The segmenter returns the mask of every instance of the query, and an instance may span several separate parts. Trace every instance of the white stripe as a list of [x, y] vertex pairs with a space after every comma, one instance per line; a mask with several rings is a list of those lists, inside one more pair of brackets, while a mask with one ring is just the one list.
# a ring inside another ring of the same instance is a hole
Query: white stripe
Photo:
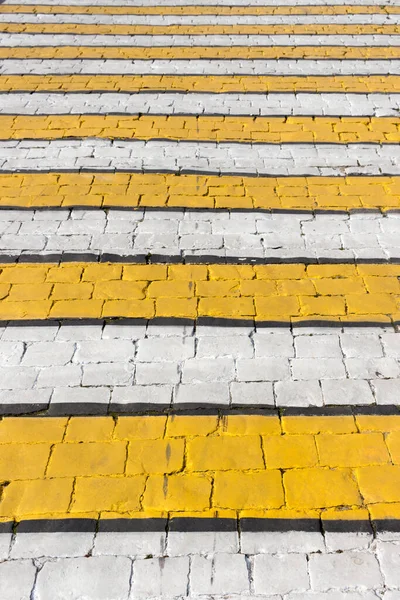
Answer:
[[[298, 260], [332, 259], [339, 260], [400, 258], [400, 219], [396, 214], [389, 217], [377, 213], [357, 214], [319, 215], [267, 214], [255, 210], [249, 213], [194, 211], [180, 209], [156, 212], [143, 209], [131, 212], [110, 209], [93, 211], [69, 210], [0, 210], [0, 254], [45, 254], [71, 252], [88, 252], [94, 255], [105, 253], [117, 253], [123, 255], [157, 255], [185, 257], [198, 256], [261, 258], [265, 260], [289, 259]], [[3, 194], [3, 207], [7, 202], [7, 197]], [[29, 198], [34, 203], [35, 195]], [[107, 205], [107, 195], [103, 198]]]
[[[399, 596], [393, 583], [397, 581], [395, 569], [398, 559], [398, 534], [379, 535], [376, 543], [372, 534], [357, 533], [269, 532], [180, 532], [176, 531], [162, 532], [143, 531], [135, 532], [110, 532], [102, 530], [97, 533], [17, 533], [13, 538], [12, 556], [29, 557], [24, 559], [7, 560], [0, 565], [2, 599], [31, 598], [71, 598], [85, 600], [167, 599], [174, 600], [201, 598], [216, 600], [284, 598], [294, 600], [299, 597], [305, 600], [322, 599], [375, 600], [380, 590], [385, 589], [385, 598], [393, 600]], [[11, 534], [3, 534], [5, 546], [11, 543]], [[247, 551], [258, 546], [260, 550]], [[345, 546], [339, 553], [340, 544]]]
[[397, 116], [400, 112], [400, 94], [302, 93], [239, 94], [175, 93], [117, 93], [46, 93], [0, 93], [0, 114], [23, 114], [27, 115], [40, 114], [109, 114], [113, 113], [130, 114], [201, 114], [266, 116], [270, 115], [353, 116]]
[[63, 139], [52, 141], [5, 141], [0, 143], [0, 171], [29, 169], [40, 171], [67, 169], [78, 170], [84, 168], [99, 170], [110, 169], [120, 169], [152, 171], [169, 170], [173, 172], [187, 171], [219, 173], [254, 173], [276, 175], [317, 175], [338, 176], [354, 174], [366, 175], [387, 174], [400, 175], [400, 147], [397, 143], [392, 145], [358, 144], [347, 145], [323, 144], [256, 144], [156, 141], [112, 141], [104, 139], [69, 140]]
[[63, 404], [97, 403], [112, 410], [121, 405], [152, 405], [161, 407], [170, 404], [177, 409], [206, 405], [217, 406], [300, 407], [334, 405], [394, 405], [400, 391], [400, 368], [398, 360], [400, 336], [392, 326], [346, 327], [323, 326], [305, 327], [235, 326], [197, 325], [194, 332], [193, 325], [162, 325], [151, 321], [134, 324], [122, 321], [85, 325], [59, 324], [49, 321], [44, 325], [6, 326], [1, 329], [0, 348], [0, 405], [13, 405], [16, 413], [20, 404], [50, 404], [50, 410], [62, 409]]
[[333, 24], [364, 24], [397, 25], [400, 20], [400, 15], [392, 14], [338, 15], [202, 15], [131, 15], [47, 14], [43, 13], [29, 14], [18, 13], [14, 14], [0, 14], [0, 23], [29, 23], [40, 24], [45, 23], [62, 24], [67, 23], [80, 24], [141, 25], [158, 26], [181, 25], [272, 25]]
[[32, 46], [48, 46], [52, 47], [65, 45], [78, 46], [117, 46], [170, 47], [188, 46], [192, 47], [203, 46], [289, 46], [326, 46], [335, 45], [367, 47], [372, 46], [400, 46], [400, 35], [265, 35], [149, 35], [99, 35], [85, 34], [81, 35], [65, 34], [51, 34], [1, 33], [2, 44], [9, 47]]
[[112, 74], [129, 75], [134, 74], [197, 75], [275, 75], [279, 76], [294, 75], [305, 76], [330, 75], [383, 75], [392, 74], [396, 75], [400, 73], [400, 60], [317, 60], [303, 59], [294, 61], [285, 59], [273, 60], [220, 60], [214, 61], [206, 59], [202, 60], [131, 60], [109, 59], [104, 60], [58, 59], [5, 59], [0, 66], [0, 74], [5, 75], [23, 74], [36, 75], [52, 74], [56, 75], [69, 74], [78, 74], [103, 75]]

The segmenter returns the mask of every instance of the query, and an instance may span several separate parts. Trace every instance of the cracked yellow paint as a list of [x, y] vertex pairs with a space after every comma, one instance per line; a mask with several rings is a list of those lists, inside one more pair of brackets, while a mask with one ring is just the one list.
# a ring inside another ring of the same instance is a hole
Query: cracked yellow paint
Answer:
[[[400, 456], [397, 439], [389, 439], [381, 434], [390, 429], [395, 421], [400, 428], [400, 416], [380, 417], [381, 432], [359, 433], [358, 428], [364, 416], [324, 417], [344, 424], [329, 433], [320, 432], [320, 417], [290, 417], [291, 431], [287, 432], [282, 418], [276, 415], [266, 416], [237, 415], [220, 417], [174, 416], [99, 417], [35, 417], [3, 418], [0, 423], [0, 475], [8, 484], [2, 486], [0, 502], [0, 519], [77, 517], [102, 514], [102, 518], [114, 518], [119, 515], [149, 517], [170, 514], [202, 517], [229, 511], [231, 516], [260, 516], [266, 518], [292, 518], [301, 517], [332, 519], [366, 519], [372, 512], [382, 518], [395, 514], [394, 506], [400, 502]], [[95, 432], [89, 441], [76, 437], [77, 431]], [[313, 433], [304, 433], [304, 418], [317, 424], [308, 428]], [[240, 417], [241, 432], [228, 426]], [[352, 433], [340, 433], [348, 430], [348, 421], [353, 424]]]
[[[194, 272], [191, 265], [151, 265], [96, 263], [28, 264], [0, 264], [0, 320], [17, 319], [136, 317], [144, 318], [165, 317], [195, 319], [201, 317], [214, 317], [284, 322], [321, 319], [350, 321], [359, 320], [368, 322], [385, 321], [398, 321], [400, 314], [400, 264], [339, 264], [307, 265], [303, 264], [223, 265], [199, 265], [200, 269]], [[296, 291], [285, 291], [284, 283], [292, 284], [305, 281], [310, 288], [301, 287]], [[373, 292], [368, 289], [371, 276], [374, 280]], [[327, 282], [335, 283], [334, 290], [327, 288]], [[64, 279], [69, 283], [65, 289]], [[392, 282], [388, 289], [387, 280]]]
[[67, 46], [49, 46], [47, 47], [10, 47], [0, 48], [0, 59], [7, 59], [107, 59], [149, 60], [158, 59], [169, 60], [180, 59], [235, 59], [250, 60], [259, 58], [266, 59], [279, 59], [283, 58], [300, 59], [395, 59], [400, 57], [400, 46], [371, 46], [367, 47], [355, 46], [240, 46], [226, 47], [222, 46], [166, 47], [129, 47], [117, 46], [113, 47]]
[[0, 174], [0, 207], [28, 207], [33, 208], [57, 206], [64, 207], [82, 206], [105, 207], [141, 207], [197, 208], [206, 209], [221, 208], [232, 209], [239, 208], [252, 209], [351, 210], [356, 208], [387, 210], [400, 208], [400, 177], [259, 177], [188, 175], [141, 173], [26, 173]]
[[11, 115], [0, 117], [1, 139], [58, 139], [74, 137], [82, 138], [91, 137], [114, 139], [139, 139], [144, 140], [157, 139], [225, 142], [230, 141], [280, 144], [289, 142], [310, 143], [398, 143], [400, 139], [400, 117], [261, 117], [197, 116], [159, 116], [137, 115], [118, 116], [100, 115], [29, 116]]
[[390, 75], [353, 76], [349, 75], [339, 76], [267, 76], [245, 75], [209, 76], [205, 75], [187, 76], [163, 75], [20, 75], [1, 75], [0, 80], [0, 91], [4, 92], [9, 91], [66, 91], [95, 91], [99, 92], [112, 91], [116, 92], [153, 91], [166, 91], [226, 93], [231, 92], [318, 92], [323, 93], [336, 92], [359, 93], [398, 93], [400, 89], [400, 76]]
[[33, 24], [29, 23], [22, 24], [2, 22], [0, 26], [0, 32], [7, 33], [53, 34], [122, 35], [232, 35], [236, 34], [247, 35], [375, 35], [379, 34], [386, 35], [398, 35], [400, 31], [400, 25], [383, 25], [365, 24], [361, 25], [343, 24], [330, 24], [322, 25], [318, 24], [302, 25], [176, 25], [134, 25], [98, 24], [92, 25], [68, 23], [37, 23]]

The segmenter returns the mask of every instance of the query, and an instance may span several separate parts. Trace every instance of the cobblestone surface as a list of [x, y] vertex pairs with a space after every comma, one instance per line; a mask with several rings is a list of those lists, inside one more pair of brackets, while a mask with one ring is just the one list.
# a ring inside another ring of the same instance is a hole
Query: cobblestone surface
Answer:
[[0, 109], [2, 113], [31, 115], [38, 114], [109, 114], [113, 112], [131, 114], [178, 114], [247, 115], [276, 115], [285, 116], [292, 115], [335, 116], [339, 114], [346, 116], [397, 116], [400, 111], [400, 94], [273, 94], [190, 94], [169, 93], [161, 94], [114, 94], [110, 93], [96, 94], [49, 94], [41, 93], [33, 94], [13, 94], [0, 94]]
[[281, 259], [308, 259], [312, 261], [331, 258], [339, 261], [363, 259], [382, 260], [400, 258], [400, 215], [391, 212], [385, 217], [378, 213], [328, 214], [267, 214], [255, 211], [250, 213], [178, 210], [159, 212], [144, 209], [130, 212], [116, 209], [100, 210], [59, 209], [61, 210], [3, 210], [0, 214], [0, 254], [19, 256], [26, 254], [76, 253], [89, 252], [94, 258], [105, 253], [132, 256], [152, 255], [181, 258], [196, 256], [201, 257], [218, 257], [223, 261], [224, 257], [264, 258], [266, 262]]
[[258, 145], [231, 143], [156, 141], [120, 141], [87, 139], [83, 140], [23, 141], [13, 140], [0, 142], [0, 171], [32, 170], [41, 171], [70, 169], [75, 170], [85, 169], [98, 170], [130, 169], [144, 171], [165, 170], [175, 172], [187, 171], [232, 174], [243, 173], [277, 175], [315, 175], [336, 176], [356, 174], [363, 175], [400, 175], [400, 149], [398, 144], [388, 144], [381, 146], [375, 144], [347, 145], [300, 143], [291, 145], [265, 144]]
[[296, 407], [363, 404], [384, 406], [397, 404], [400, 369], [400, 335], [392, 328], [273, 328], [196, 326], [166, 326], [147, 323], [131, 324], [122, 320], [121, 324], [106, 323], [82, 326], [50, 324], [41, 327], [8, 325], [2, 328], [0, 343], [1, 403], [18, 412], [24, 411], [24, 404], [60, 405], [64, 403], [79, 404], [94, 401], [106, 407], [110, 404], [149, 404], [181, 407], [189, 405], [283, 407]]

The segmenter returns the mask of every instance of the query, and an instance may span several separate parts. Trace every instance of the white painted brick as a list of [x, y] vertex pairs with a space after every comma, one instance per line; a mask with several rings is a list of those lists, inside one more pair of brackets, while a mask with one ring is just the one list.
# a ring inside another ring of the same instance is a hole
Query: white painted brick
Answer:
[[22, 365], [27, 366], [36, 366], [40, 367], [53, 366], [61, 366], [67, 364], [72, 358], [75, 351], [75, 347], [73, 343], [67, 342], [52, 343], [50, 342], [39, 342], [28, 346], [21, 362]]
[[233, 555], [239, 552], [238, 536], [237, 532], [220, 532], [206, 531], [186, 532], [170, 531], [168, 535], [167, 546], [167, 552], [170, 556], [203, 554], [218, 553], [228, 553]]
[[146, 559], [139, 559], [134, 562], [133, 571], [132, 591], [131, 594], [133, 599], [162, 598], [166, 598], [186, 596], [188, 583], [189, 565], [189, 557], [172, 557], [170, 558]]
[[231, 358], [223, 358], [209, 359], [205, 358], [197, 359], [198, 358], [186, 360], [182, 369], [182, 383], [222, 382], [230, 382], [234, 377], [235, 368], [234, 365], [234, 360]]
[[324, 538], [325, 536], [325, 541], [328, 552], [344, 551], [349, 550], [360, 550], [369, 548], [373, 539], [372, 534], [361, 532], [363, 533], [353, 532], [337, 532], [325, 531]]
[[273, 387], [271, 382], [233, 382], [230, 387], [232, 402], [233, 405], [244, 405], [248, 404], [255, 405], [267, 405], [274, 406], [274, 402]]
[[381, 339], [383, 344], [386, 356], [392, 357], [400, 359], [400, 333], [385, 333], [381, 335]]
[[158, 337], [152, 337], [145, 339], [140, 339], [138, 343], [137, 360], [145, 362], [158, 361], [167, 361], [182, 360], [190, 358], [194, 356], [194, 339], [187, 337], [170, 337], [166, 338]]
[[208, 382], [210, 383], [186, 384], [180, 384], [177, 386], [174, 404], [192, 404], [194, 408], [197, 404], [215, 404], [228, 405], [230, 400], [228, 383]]
[[381, 567], [382, 572], [384, 577], [385, 585], [390, 588], [400, 588], [400, 544], [387, 542], [378, 542], [377, 547], [377, 553]]
[[146, 531], [145, 533], [124, 531], [118, 532], [103, 532], [101, 531], [96, 534], [93, 552], [94, 555], [122, 555], [132, 557], [145, 557], [149, 555], [158, 556], [163, 556], [166, 542], [166, 534], [163, 532], [152, 532]]
[[295, 380], [335, 379], [346, 378], [346, 372], [342, 360], [335, 358], [296, 358], [291, 360], [291, 371]]
[[400, 393], [400, 379], [375, 379], [371, 382], [374, 390], [376, 401], [378, 405], [398, 405], [399, 401]]
[[345, 359], [346, 368], [350, 378], [359, 379], [369, 379], [380, 378], [384, 379], [391, 378], [396, 378], [400, 377], [400, 367], [395, 358], [377, 358], [363, 359], [359, 358]]
[[0, 563], [0, 596], [2, 600], [30, 600], [35, 578], [36, 569], [32, 561], [26, 560], [19, 560]]
[[294, 338], [296, 357], [299, 358], [342, 358], [342, 353], [339, 344], [339, 339], [337, 335], [321, 335], [317, 336], [299, 336]]
[[109, 404], [110, 392], [108, 388], [71, 387], [59, 387], [55, 389], [51, 399], [51, 404], [73, 403], [71, 404], [80, 403], [88, 404], [93, 403]]
[[216, 554], [211, 557], [193, 556], [190, 576], [191, 588], [193, 595], [210, 594], [244, 594], [249, 593], [249, 581], [245, 555]]
[[318, 381], [278, 381], [274, 386], [277, 406], [291, 406], [296, 407], [319, 406], [323, 406], [323, 398], [321, 389]]
[[24, 344], [21, 342], [12, 342], [0, 341], [0, 367], [7, 367], [19, 365], [22, 357], [24, 353]]
[[169, 384], [167, 383], [175, 384], [179, 382], [180, 378], [180, 374], [178, 371], [178, 364], [175, 362], [155, 362], [153, 363], [136, 363], [135, 379], [137, 384], [143, 385], [158, 384]]
[[57, 387], [64, 386], [69, 387], [81, 385], [82, 374], [81, 366], [68, 364], [68, 365], [52, 367], [43, 367], [39, 370], [39, 374], [37, 380], [37, 387]]
[[122, 363], [111, 363], [88, 364], [83, 365], [83, 371], [82, 386], [98, 386], [127, 385], [132, 383], [134, 374], [135, 367], [130, 362]]
[[294, 591], [299, 592], [308, 590], [310, 586], [307, 567], [307, 559], [305, 554], [294, 554], [278, 555], [272, 556], [267, 554], [256, 556], [254, 560], [254, 588], [256, 593], [281, 594], [285, 594]]
[[17, 533], [10, 555], [12, 559], [29, 558], [52, 557], [59, 558], [81, 556], [85, 556], [89, 551], [93, 545], [94, 533], [84, 532], [59, 532], [41, 533], [43, 532], [27, 533]]
[[289, 378], [289, 364], [287, 359], [281, 358], [274, 358], [269, 358], [243, 359], [237, 361], [237, 377], [239, 381], [271, 381], [284, 380]]
[[7, 326], [2, 336], [2, 341], [28, 341], [26, 342], [35, 341], [49, 341], [54, 340], [57, 332], [59, 328], [58, 325], [34, 326], [23, 325], [23, 326]]
[[63, 600], [68, 597], [77, 599], [94, 600], [126, 600], [128, 595], [131, 572], [131, 560], [125, 557], [117, 557], [99, 556], [100, 557], [65, 558], [45, 563], [37, 578], [36, 589], [37, 597], [41, 600]]
[[73, 325], [63, 324], [59, 329], [57, 333], [56, 339], [59, 341], [81, 341], [100, 340], [102, 336], [102, 325], [81, 325], [77, 326]]
[[74, 362], [90, 363], [127, 361], [134, 358], [135, 352], [135, 344], [129, 340], [119, 340], [114, 339], [110, 340], [104, 340], [101, 344], [95, 341], [88, 341], [78, 342], [76, 353], [74, 357]]
[[325, 591], [333, 589], [362, 588], [370, 588], [379, 587], [382, 583], [382, 578], [380, 573], [378, 561], [374, 555], [364, 552], [351, 552], [347, 551], [342, 553], [324, 554], [314, 554], [309, 557], [309, 569], [312, 589], [316, 591]]
[[303, 531], [289, 531], [285, 532], [281, 531], [241, 531], [241, 551], [245, 554], [273, 554], [278, 553], [283, 554], [293, 552], [301, 553], [320, 552], [324, 552], [325, 548], [324, 539], [321, 533], [317, 532]]
[[16, 390], [19, 389], [30, 389], [33, 387], [38, 375], [39, 369], [31, 367], [0, 367], [0, 389]]
[[141, 385], [135, 385], [131, 387], [116, 387], [112, 393], [112, 404], [127, 404], [131, 403], [135, 404], [137, 403], [142, 404], [170, 404], [172, 397], [172, 387], [169, 385], [151, 385], [147, 386]]
[[374, 398], [370, 387], [367, 381], [359, 380], [350, 380], [346, 379], [338, 380], [328, 380], [321, 380], [322, 392], [324, 400], [324, 404], [349, 405], [360, 404], [370, 404], [374, 403]]
[[259, 331], [253, 336], [255, 348], [255, 354], [257, 358], [272, 357], [280, 357], [285, 358], [294, 357], [293, 336], [289, 333], [260, 333]]
[[364, 357], [368, 358], [375, 357], [379, 357], [383, 356], [382, 346], [380, 342], [379, 337], [377, 334], [364, 335], [347, 333], [340, 336], [341, 347], [342, 347], [344, 354], [348, 358], [359, 358]]
[[203, 336], [199, 338], [196, 351], [196, 358], [216, 358], [226, 356], [237, 358], [252, 358], [254, 354], [252, 343], [249, 337], [241, 336]]

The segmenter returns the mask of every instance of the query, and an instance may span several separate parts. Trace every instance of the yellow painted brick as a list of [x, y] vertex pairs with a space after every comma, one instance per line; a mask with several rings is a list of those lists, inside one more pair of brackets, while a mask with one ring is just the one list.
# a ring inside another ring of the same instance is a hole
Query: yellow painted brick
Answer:
[[151, 282], [148, 289], [148, 296], [151, 298], [165, 297], [174, 298], [189, 298], [194, 296], [194, 281], [177, 280], [173, 281], [170, 281], [159, 281]]
[[105, 300], [101, 315], [104, 317], [122, 317], [145, 318], [152, 318], [155, 314], [154, 300], [143, 299], [145, 300]]
[[355, 470], [361, 493], [366, 503], [375, 503], [400, 502], [400, 466], [386, 465], [374, 466], [362, 467]]
[[3, 299], [7, 297], [11, 288], [11, 284], [6, 284], [2, 283], [4, 284], [0, 284], [0, 299]]
[[400, 415], [356, 415], [356, 420], [357, 426], [360, 431], [376, 431], [383, 432], [400, 431]]
[[396, 277], [365, 277], [364, 280], [366, 287], [369, 292], [374, 294], [377, 293], [400, 294], [400, 280]]
[[206, 280], [208, 273], [208, 267], [205, 265], [169, 265], [168, 268], [168, 280], [174, 280], [178, 281], [180, 280], [189, 281], [187, 280], [195, 281]]
[[111, 300], [121, 299], [125, 300], [138, 299], [144, 299], [146, 294], [145, 293], [148, 283], [144, 281], [124, 281], [114, 280], [112, 281], [104, 281], [96, 282], [94, 287], [93, 298]]
[[283, 318], [284, 320], [288, 320], [292, 317], [298, 315], [300, 310], [298, 298], [294, 296], [278, 296], [274, 297], [256, 297], [255, 299], [256, 313], [257, 319], [265, 319], [273, 317], [279, 318]]
[[281, 420], [282, 424], [282, 428], [285, 433], [294, 434], [343, 433], [350, 433], [357, 432], [357, 428], [355, 422], [354, 417], [350, 416], [325, 416], [321, 417], [315, 416], [283, 416]]
[[396, 312], [397, 307], [396, 297], [388, 294], [355, 294], [353, 295], [346, 296], [346, 301], [349, 313], [376, 314]]
[[253, 267], [249, 265], [208, 265], [208, 271], [210, 280], [239, 280], [250, 279], [254, 278], [255, 272]]
[[161, 317], [190, 318], [195, 319], [197, 315], [198, 298], [158, 298], [155, 303], [155, 313], [157, 317]]
[[366, 276], [391, 277], [389, 276], [400, 277], [400, 265], [396, 264], [357, 264], [357, 271], [359, 275]]
[[143, 506], [145, 510], [177, 511], [202, 511], [210, 508], [211, 484], [211, 480], [208, 476], [201, 474], [179, 474], [170, 476], [156, 475], [151, 475], [148, 479], [143, 501]]
[[39, 515], [49, 513], [66, 513], [68, 509], [72, 495], [73, 485], [73, 478], [63, 478], [61, 479], [45, 479], [18, 481], [13, 481], [6, 487], [3, 490], [0, 503], [0, 516], [23, 518], [26, 514]]
[[275, 279], [279, 280], [290, 279], [300, 279], [304, 277], [306, 272], [305, 265], [301, 264], [281, 264], [277, 265], [256, 265], [254, 269], [257, 279]]
[[362, 279], [354, 277], [350, 278], [329, 278], [313, 279], [312, 282], [318, 294], [327, 295], [335, 295], [356, 294], [365, 294], [365, 287]]
[[222, 430], [224, 434], [235, 435], [281, 435], [281, 430], [280, 421], [278, 416], [246, 415], [228, 415], [223, 417], [222, 422]]
[[282, 482], [282, 476], [280, 471], [269, 470], [261, 472], [216, 472], [215, 477], [213, 500], [213, 506], [217, 508], [229, 508], [237, 510], [245, 509], [278, 508], [284, 504], [284, 498]]
[[337, 277], [341, 278], [354, 277], [357, 273], [355, 265], [343, 264], [321, 264], [319, 265], [308, 265], [306, 271], [307, 269], [307, 276], [313, 278], [333, 278]]
[[64, 417], [41, 418], [31, 417], [5, 417], [0, 422], [0, 443], [29, 443], [52, 442], [59, 442], [63, 437], [67, 423], [68, 418]]
[[[393, 432], [389, 433], [386, 437], [386, 443], [389, 450], [392, 461], [395, 464], [400, 464], [400, 431], [396, 431], [398, 432]], [[370, 435], [372, 434], [367, 434]]]
[[245, 280], [240, 283], [240, 291], [241, 295], [246, 296], [267, 296], [276, 295], [277, 291], [276, 284], [274, 280]]
[[152, 473], [170, 473], [181, 470], [183, 466], [184, 454], [184, 440], [180, 439], [161, 439], [157, 440], [142, 440], [130, 441], [128, 449], [128, 458], [126, 468], [127, 474]]
[[6, 319], [44, 319], [48, 317], [50, 313], [52, 305], [52, 300], [46, 300], [44, 301], [30, 301], [18, 302], [4, 301], [0, 302], [0, 318], [5, 320]]
[[278, 293], [285, 296], [310, 295], [315, 296], [316, 291], [313, 280], [305, 279], [298, 279], [296, 280], [288, 280], [276, 281], [277, 289]]
[[240, 318], [253, 317], [255, 313], [254, 303], [252, 298], [220, 298], [216, 297], [214, 298], [200, 298], [199, 302], [198, 311], [199, 316], [209, 316], [231, 318]]
[[266, 465], [268, 469], [283, 469], [307, 467], [315, 466], [318, 462], [318, 457], [313, 435], [284, 435], [282, 436], [267, 436], [263, 437], [263, 443]]
[[390, 519], [400, 520], [400, 502], [394, 502], [392, 503], [382, 503], [370, 504], [368, 507], [371, 518], [372, 521]]
[[47, 473], [49, 477], [66, 476], [101, 475], [119, 474], [123, 473], [126, 456], [126, 443], [121, 441], [114, 442], [90, 443], [77, 443], [59, 444], [55, 445], [51, 458]]
[[319, 315], [324, 317], [327, 316], [340, 316], [346, 314], [346, 307], [344, 298], [340, 296], [320, 296], [316, 297], [310, 296], [299, 297], [301, 308], [301, 314], [305, 316]]
[[37, 265], [33, 266], [19, 265], [4, 267], [0, 264], [1, 273], [0, 274], [0, 283], [21, 283], [25, 284], [32, 283], [38, 284], [44, 282], [49, 266], [45, 265]]
[[131, 281], [142, 281], [146, 280], [148, 281], [165, 280], [167, 276], [167, 266], [161, 265], [126, 265], [123, 269], [123, 279]]
[[45, 443], [35, 444], [14, 444], [2, 444], [0, 447], [0, 480], [35, 479], [43, 477], [50, 454], [50, 445]]
[[333, 467], [339, 466], [346, 467], [353, 467], [389, 463], [389, 455], [381, 433], [355, 433], [353, 434], [342, 434], [338, 435], [326, 434], [321, 434], [316, 436], [316, 441], [321, 465]]
[[63, 265], [59, 265], [50, 267], [46, 275], [46, 281], [52, 283], [59, 283], [72, 284], [77, 283], [80, 281], [83, 271], [83, 266], [81, 265], [78, 266], [74, 265]]
[[57, 283], [55, 284], [51, 295], [52, 299], [59, 300], [69, 300], [73, 299], [86, 300], [92, 298], [93, 288], [93, 284], [80, 282], [81, 283]]
[[166, 416], [150, 416], [118, 417], [114, 433], [114, 438], [120, 440], [143, 439], [155, 439], [163, 437], [167, 420]]
[[107, 477], [77, 478], [76, 483], [73, 503], [71, 509], [71, 513], [94, 511], [113, 511], [119, 514], [129, 511], [136, 511], [140, 509], [140, 499], [145, 487], [145, 476], [133, 476], [131, 477]]
[[219, 436], [217, 437], [198, 437], [188, 441], [187, 448], [187, 465], [189, 469], [197, 471], [236, 469], [264, 469], [264, 464], [262, 454], [260, 438], [256, 436]]
[[367, 508], [342, 507], [344, 508], [336, 509], [338, 508], [324, 510], [321, 515], [321, 519], [324, 521], [330, 521], [334, 520], [343, 521], [354, 520], [361, 521], [359, 520], [369, 521], [369, 512]]
[[10, 301], [42, 300], [47, 300], [50, 296], [52, 288], [51, 284], [42, 283], [41, 285], [35, 284], [12, 284], [9, 292], [8, 297]]
[[50, 311], [50, 317], [69, 318], [98, 318], [102, 315], [103, 301], [101, 300], [95, 300], [92, 299], [88, 300], [65, 300], [55, 301]]
[[240, 281], [230, 280], [215, 280], [213, 281], [202, 281], [196, 282], [196, 296], [205, 296], [206, 298], [210, 296], [229, 297], [240, 297]]
[[215, 431], [218, 425], [218, 416], [208, 416], [198, 415], [194, 416], [178, 415], [171, 415], [168, 419], [166, 433], [166, 437], [197, 436], [206, 436]]
[[122, 273], [122, 266], [117, 264], [100, 263], [102, 264], [94, 264], [86, 265], [83, 270], [82, 281], [96, 282], [103, 281], [120, 280]]
[[114, 428], [114, 421], [112, 417], [97, 417], [93, 418], [87, 417], [71, 417], [68, 423], [65, 439], [68, 442], [94, 442], [111, 441]]
[[292, 508], [322, 508], [335, 507], [345, 505], [362, 505], [362, 500], [359, 493], [357, 485], [350, 469], [338, 469], [306, 468], [304, 469], [293, 469], [284, 473], [283, 480], [287, 505]]

